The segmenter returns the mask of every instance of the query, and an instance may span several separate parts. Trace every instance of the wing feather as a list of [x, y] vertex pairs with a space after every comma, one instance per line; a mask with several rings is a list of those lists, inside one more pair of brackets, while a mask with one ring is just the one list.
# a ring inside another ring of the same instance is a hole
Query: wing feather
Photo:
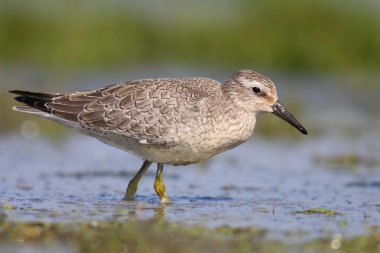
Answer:
[[65, 94], [56, 97], [45, 105], [52, 111], [54, 116], [68, 120], [77, 122], [84, 127], [88, 127], [119, 134], [134, 139], [143, 144], [155, 145], [175, 145], [181, 140], [177, 133], [179, 128], [186, 126], [187, 121], [197, 117], [189, 117], [189, 115], [200, 113], [199, 102], [204, 98], [215, 96], [220, 90], [219, 83], [213, 80], [205, 78], [184, 78], [182, 79], [149, 79], [134, 81], [112, 85], [96, 90]]

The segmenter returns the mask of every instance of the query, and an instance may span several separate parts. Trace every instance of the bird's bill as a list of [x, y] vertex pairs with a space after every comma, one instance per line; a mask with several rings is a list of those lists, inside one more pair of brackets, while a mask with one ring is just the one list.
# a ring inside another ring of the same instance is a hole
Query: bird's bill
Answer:
[[303, 127], [291, 113], [278, 101], [273, 105], [273, 111], [272, 113], [289, 123], [291, 125], [298, 129], [300, 132], [306, 135], [308, 134], [307, 130]]

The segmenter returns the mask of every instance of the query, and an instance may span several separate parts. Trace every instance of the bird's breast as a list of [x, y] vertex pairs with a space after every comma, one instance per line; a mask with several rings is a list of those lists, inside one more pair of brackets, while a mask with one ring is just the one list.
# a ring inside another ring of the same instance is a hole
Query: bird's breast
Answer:
[[226, 114], [212, 117], [207, 119], [206, 121], [197, 119], [196, 121], [198, 125], [192, 124], [182, 124], [172, 129], [175, 133], [179, 141], [173, 144], [161, 145], [141, 143], [135, 139], [125, 136], [121, 136], [115, 133], [111, 133], [107, 135], [97, 134], [91, 135], [108, 144], [137, 155], [143, 158], [154, 162], [175, 165], [184, 165], [202, 162], [212, 156], [233, 148], [246, 141], [253, 132], [255, 124], [255, 114], [241, 114], [230, 117]]

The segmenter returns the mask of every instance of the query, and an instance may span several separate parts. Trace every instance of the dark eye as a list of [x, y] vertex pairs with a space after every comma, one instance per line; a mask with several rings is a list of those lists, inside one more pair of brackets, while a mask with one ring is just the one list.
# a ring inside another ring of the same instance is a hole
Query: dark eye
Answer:
[[258, 87], [253, 87], [252, 89], [254, 93], [259, 94], [262, 92], [260, 88]]

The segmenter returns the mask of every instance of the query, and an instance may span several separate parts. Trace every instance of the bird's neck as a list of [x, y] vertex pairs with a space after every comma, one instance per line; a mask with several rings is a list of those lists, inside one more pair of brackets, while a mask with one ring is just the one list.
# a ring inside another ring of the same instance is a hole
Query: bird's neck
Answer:
[[223, 108], [224, 113], [223, 117], [223, 121], [229, 123], [232, 134], [236, 135], [237, 139], [244, 140], [248, 139], [253, 132], [255, 126], [256, 120], [256, 114], [251, 111], [247, 110], [244, 102], [244, 96], [240, 95], [244, 92], [239, 90], [241, 86], [232, 80], [228, 80], [221, 86], [222, 90], [224, 99]]
[[246, 112], [248, 113], [245, 102], [246, 97], [243, 95], [244, 91], [242, 87], [232, 79], [229, 79], [223, 83], [221, 87], [225, 103], [225, 104], [229, 109], [230, 110], [242, 112]]

